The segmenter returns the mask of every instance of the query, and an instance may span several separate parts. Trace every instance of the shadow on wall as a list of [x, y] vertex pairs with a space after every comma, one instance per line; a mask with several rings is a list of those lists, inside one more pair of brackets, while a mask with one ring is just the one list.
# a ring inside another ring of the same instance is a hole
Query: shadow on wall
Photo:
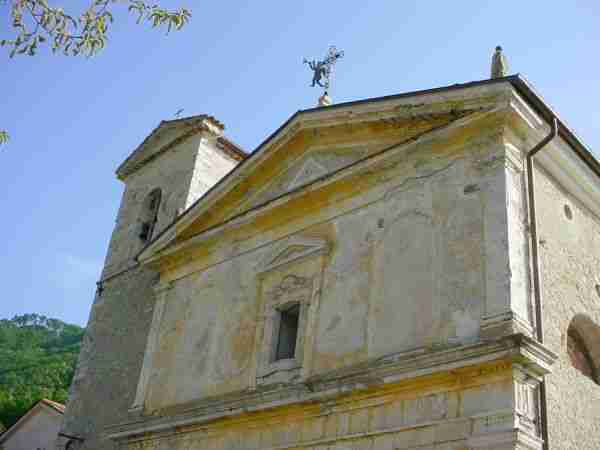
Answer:
[[568, 328], [567, 335], [567, 350], [572, 366], [584, 375], [600, 385], [600, 327], [586, 315], [582, 314], [578, 314], [572, 320]]

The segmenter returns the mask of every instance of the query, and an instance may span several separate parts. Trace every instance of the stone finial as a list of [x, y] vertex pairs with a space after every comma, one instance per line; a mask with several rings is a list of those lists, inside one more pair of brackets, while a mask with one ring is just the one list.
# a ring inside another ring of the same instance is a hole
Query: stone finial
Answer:
[[319, 98], [317, 107], [329, 106], [333, 103], [331, 98], [328, 94], [326, 90]]
[[494, 53], [492, 58], [491, 71], [491, 78], [498, 78], [503, 77], [508, 75], [508, 64], [507, 59], [502, 52], [502, 46], [497, 46]]

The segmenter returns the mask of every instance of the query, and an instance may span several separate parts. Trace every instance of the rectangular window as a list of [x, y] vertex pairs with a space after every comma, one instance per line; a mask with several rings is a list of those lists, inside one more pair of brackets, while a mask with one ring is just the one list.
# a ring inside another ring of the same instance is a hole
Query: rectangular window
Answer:
[[298, 333], [298, 329], [300, 308], [300, 304], [296, 304], [288, 308], [279, 311], [279, 329], [276, 343], [275, 360], [276, 361], [284, 359], [293, 359], [295, 355], [297, 337]]

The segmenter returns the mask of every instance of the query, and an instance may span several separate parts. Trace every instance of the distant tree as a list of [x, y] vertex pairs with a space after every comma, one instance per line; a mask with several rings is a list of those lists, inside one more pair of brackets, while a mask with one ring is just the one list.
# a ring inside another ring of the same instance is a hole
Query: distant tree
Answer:
[[[154, 27], [166, 28], [167, 32], [181, 29], [191, 17], [191, 12], [187, 9], [169, 10], [142, 0], [88, 0], [88, 6], [77, 16], [65, 12], [63, 8], [50, 5], [47, 0], [0, 0], [0, 4], [10, 7], [9, 38], [0, 39], [0, 46], [9, 48], [9, 57], [20, 55], [34, 56], [42, 45], [49, 45], [52, 52], [59, 52], [71, 56], [92, 56], [104, 48], [106, 44], [110, 25], [113, 21], [113, 15], [111, 11], [115, 4], [127, 6], [129, 12], [137, 15], [137, 23], [148, 22]], [[7, 143], [10, 135], [0, 128], [0, 145]]]
[[81, 327], [35, 314], [26, 314], [9, 320], [5, 319], [0, 320], [0, 422], [9, 427], [36, 402], [42, 398], [46, 398], [60, 402], [66, 401], [70, 384], [73, 377], [77, 358], [84, 331]]

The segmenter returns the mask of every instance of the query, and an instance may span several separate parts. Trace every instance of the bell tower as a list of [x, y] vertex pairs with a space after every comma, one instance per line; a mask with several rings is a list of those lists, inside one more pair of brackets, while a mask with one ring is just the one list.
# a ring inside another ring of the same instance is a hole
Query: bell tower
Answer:
[[[125, 187], [88, 323], [63, 422], [62, 434], [76, 438], [68, 448], [97, 449], [112, 449], [113, 443], [102, 439], [103, 428], [109, 423], [113, 424], [126, 419], [134, 398], [154, 306], [156, 274], [151, 269], [138, 267], [135, 256], [245, 157], [245, 152], [222, 135], [224, 126], [212, 116], [200, 115], [192, 117], [162, 122], [118, 168], [116, 174]], [[63, 437], [58, 447], [63, 449], [68, 438]]]

